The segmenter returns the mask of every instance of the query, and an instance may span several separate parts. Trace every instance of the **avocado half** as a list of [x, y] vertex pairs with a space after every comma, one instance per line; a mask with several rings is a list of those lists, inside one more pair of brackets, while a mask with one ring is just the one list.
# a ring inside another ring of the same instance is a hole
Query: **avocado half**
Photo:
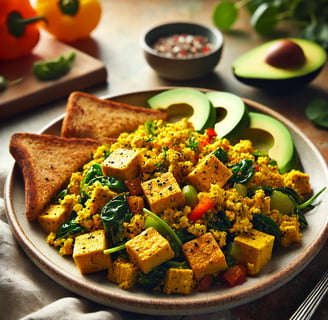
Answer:
[[282, 39], [278, 39], [267, 42], [249, 51], [235, 59], [232, 65], [233, 74], [238, 80], [245, 84], [267, 90], [279, 90], [284, 91], [299, 88], [309, 83], [318, 75], [325, 64], [327, 59], [327, 55], [324, 49], [315, 43], [307, 40], [295, 38], [288, 38], [292, 41], [299, 45], [303, 50], [305, 57], [305, 62], [301, 66], [293, 68], [280, 68], [269, 65], [265, 60], [270, 47]]
[[256, 112], [249, 112], [248, 115], [250, 120], [249, 125], [241, 134], [241, 138], [251, 140], [255, 149], [267, 153], [272, 159], [276, 160], [281, 173], [287, 172], [294, 168], [298, 168], [298, 160], [292, 137], [287, 127], [278, 120], [270, 116]]
[[169, 116], [169, 121], [174, 122], [174, 120], [179, 120], [184, 117], [187, 117], [193, 124], [196, 131], [203, 131], [204, 129], [213, 127], [215, 120], [215, 111], [206, 95], [198, 90], [191, 88], [178, 88], [174, 89], [171, 89], [160, 93], [152, 97], [147, 100], [148, 105], [153, 109], [159, 109], [166, 110]]
[[239, 134], [248, 126], [249, 120], [248, 114], [248, 110], [243, 100], [238, 96], [234, 94], [226, 92], [218, 91], [213, 91], [205, 93], [214, 108], [215, 112], [213, 116], [215, 120], [214, 128], [219, 138], [226, 138], [232, 142], [236, 142]]

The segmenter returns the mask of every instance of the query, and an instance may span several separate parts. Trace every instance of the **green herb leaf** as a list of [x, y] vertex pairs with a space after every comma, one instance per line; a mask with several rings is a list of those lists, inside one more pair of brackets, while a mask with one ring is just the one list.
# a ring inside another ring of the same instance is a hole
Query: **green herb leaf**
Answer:
[[186, 144], [186, 148], [187, 147], [194, 151], [198, 151], [197, 150], [199, 146], [199, 141], [196, 140], [195, 137], [191, 137], [188, 139], [188, 143]]
[[309, 120], [310, 120], [315, 124], [319, 126], [324, 128], [328, 128], [328, 100], [320, 99], [316, 99], [312, 101], [311, 101], [306, 108], [305, 113]]
[[263, 3], [257, 8], [251, 17], [251, 23], [256, 32], [261, 35], [267, 35], [271, 33], [274, 29], [275, 28], [278, 21], [278, 11], [277, 7], [274, 6], [267, 3]]
[[226, 30], [230, 29], [237, 19], [238, 15], [238, 10], [234, 2], [230, 1], [222, 1], [217, 4], [214, 10], [213, 15], [213, 21], [216, 27], [220, 29], [221, 30]]

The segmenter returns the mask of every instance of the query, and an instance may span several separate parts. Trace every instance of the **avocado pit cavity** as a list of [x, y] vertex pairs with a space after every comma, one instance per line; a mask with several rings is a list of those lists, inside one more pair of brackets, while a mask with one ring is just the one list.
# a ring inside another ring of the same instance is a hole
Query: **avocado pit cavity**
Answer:
[[306, 59], [305, 55], [302, 48], [296, 43], [288, 39], [283, 39], [276, 42], [269, 47], [265, 58], [265, 62], [270, 65], [274, 67], [286, 69], [297, 68], [301, 66], [305, 63]]

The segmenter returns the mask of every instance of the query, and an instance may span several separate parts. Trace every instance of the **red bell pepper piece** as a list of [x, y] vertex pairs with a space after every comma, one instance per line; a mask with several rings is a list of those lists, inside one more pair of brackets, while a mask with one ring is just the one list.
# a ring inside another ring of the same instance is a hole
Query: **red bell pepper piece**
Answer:
[[207, 211], [211, 209], [215, 206], [215, 202], [213, 199], [209, 198], [202, 198], [191, 212], [188, 217], [190, 218], [188, 219], [195, 221], [201, 218]]
[[203, 147], [207, 145], [211, 142], [211, 138], [217, 136], [217, 134], [214, 129], [210, 128], [206, 128], [208, 129], [205, 129], [205, 133], [206, 135], [205, 140], [202, 140], [200, 144], [202, 148]]
[[213, 277], [210, 275], [205, 275], [197, 284], [197, 290], [201, 292], [204, 292], [209, 290], [213, 282]]
[[130, 194], [134, 196], [137, 196], [142, 194], [141, 181], [141, 179], [139, 178], [134, 178], [136, 179], [126, 180], [125, 179], [124, 183], [128, 189]]
[[247, 273], [246, 272], [246, 268], [242, 265], [234, 265], [226, 271], [221, 275], [222, 277], [231, 287], [241, 284], [246, 281], [246, 277]]

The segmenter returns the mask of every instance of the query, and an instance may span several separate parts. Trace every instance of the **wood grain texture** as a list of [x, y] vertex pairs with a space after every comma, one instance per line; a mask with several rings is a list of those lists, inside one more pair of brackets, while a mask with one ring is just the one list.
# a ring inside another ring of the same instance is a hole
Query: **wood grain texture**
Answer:
[[[75, 90], [83, 90], [92, 86], [105, 82], [107, 77], [107, 71], [105, 66], [102, 62], [87, 54], [62, 42], [56, 40], [42, 32], [40, 41], [31, 54], [22, 58], [10, 61], [0, 61], [0, 74], [4, 76], [10, 81], [21, 77], [24, 79], [19, 83], [8, 87], [4, 92], [0, 93], [0, 120], [30, 109], [34, 108], [66, 96], [71, 92]], [[59, 79], [50, 81], [40, 81], [32, 74], [32, 66], [33, 62], [44, 59], [56, 58], [62, 55], [66, 55], [72, 51], [76, 51], [76, 57], [69, 73]]]

